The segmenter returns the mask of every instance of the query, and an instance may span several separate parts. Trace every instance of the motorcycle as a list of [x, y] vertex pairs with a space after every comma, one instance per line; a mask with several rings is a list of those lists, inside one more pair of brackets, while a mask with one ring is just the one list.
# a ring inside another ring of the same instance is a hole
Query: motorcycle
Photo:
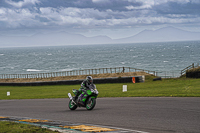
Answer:
[[[69, 99], [70, 99], [69, 104], [68, 106], [70, 110], [74, 110], [78, 107], [84, 107], [88, 110], [92, 110], [95, 107], [96, 103], [96, 99], [98, 95], [99, 92], [97, 91], [96, 87], [97, 86], [93, 84], [88, 86], [90, 87], [86, 90], [83, 90], [82, 94], [83, 96], [84, 97], [80, 98], [81, 93], [78, 97], [73, 96], [75, 97], [72, 97], [71, 93], [68, 93]], [[76, 95], [77, 95], [79, 91], [75, 89], [73, 89], [72, 92]]]

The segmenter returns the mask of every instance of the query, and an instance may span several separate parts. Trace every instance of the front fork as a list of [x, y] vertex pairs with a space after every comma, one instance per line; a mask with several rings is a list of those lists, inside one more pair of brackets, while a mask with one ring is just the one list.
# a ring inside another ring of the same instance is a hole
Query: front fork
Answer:
[[76, 102], [74, 101], [72, 95], [71, 97], [71, 93], [68, 93], [68, 96], [69, 98], [72, 102], [73, 103], [76, 105]]

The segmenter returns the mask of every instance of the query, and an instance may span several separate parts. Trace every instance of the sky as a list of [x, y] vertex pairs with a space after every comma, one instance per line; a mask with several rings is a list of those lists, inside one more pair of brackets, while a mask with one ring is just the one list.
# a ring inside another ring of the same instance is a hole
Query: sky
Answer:
[[0, 35], [15, 36], [25, 36], [33, 35], [37, 33], [47, 33], [63, 31], [71, 33], [76, 33], [84, 35], [88, 37], [99, 35], [105, 35], [113, 39], [122, 38], [132, 36], [144, 30], [155, 30], [164, 27], [168, 26], [172, 26], [178, 28], [189, 31], [200, 32], [200, 0], [0, 0]]

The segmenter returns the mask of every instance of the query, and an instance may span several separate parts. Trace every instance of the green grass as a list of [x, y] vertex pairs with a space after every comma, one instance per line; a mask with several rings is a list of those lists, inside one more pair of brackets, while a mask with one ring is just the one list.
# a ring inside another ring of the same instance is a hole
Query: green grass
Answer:
[[13, 132], [18, 133], [54, 133], [57, 131], [52, 131], [47, 129], [38, 127], [36, 126], [25, 124], [18, 123], [5, 121], [0, 121], [0, 133], [15, 133]]
[[200, 96], [200, 79], [164, 79], [166, 80], [159, 81], [155, 81], [142, 83], [132, 84], [133, 83], [126, 84], [128, 87], [128, 91], [126, 92], [122, 92], [122, 85], [124, 84], [108, 84], [107, 86], [103, 85], [99, 85], [98, 87], [102, 89], [99, 90], [100, 92], [101, 97], [173, 97], [198, 97]]
[[[160, 81], [152, 81], [152, 77], [147, 77], [145, 82], [143, 83], [135, 83], [137, 84], [130, 83], [126, 83], [104, 84], [96, 84], [97, 88], [99, 92], [99, 96], [97, 97], [173, 97], [200, 97], [200, 79], [190, 79], [186, 78], [170, 79], [163, 79]], [[69, 97], [67, 95], [69, 92], [72, 93], [72, 89], [79, 89], [81, 85], [59, 85], [57, 86], [0, 86], [0, 99], [33, 99], [54, 98], [65, 98]], [[128, 89], [128, 91], [126, 92], [122, 92], [122, 87], [123, 85], [127, 85]], [[11, 94], [12, 95], [8, 96], [7, 95], [8, 90]]]

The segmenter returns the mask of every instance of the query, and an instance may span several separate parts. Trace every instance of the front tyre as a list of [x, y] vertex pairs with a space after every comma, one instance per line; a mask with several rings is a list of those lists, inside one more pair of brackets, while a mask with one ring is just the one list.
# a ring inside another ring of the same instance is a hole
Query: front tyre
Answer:
[[70, 110], [75, 110], [77, 107], [78, 106], [74, 103], [73, 102], [71, 99], [69, 102], [69, 106], [68, 104]]
[[94, 98], [89, 98], [86, 103], [86, 108], [87, 110], [91, 110], [95, 107], [96, 103], [96, 99]]

